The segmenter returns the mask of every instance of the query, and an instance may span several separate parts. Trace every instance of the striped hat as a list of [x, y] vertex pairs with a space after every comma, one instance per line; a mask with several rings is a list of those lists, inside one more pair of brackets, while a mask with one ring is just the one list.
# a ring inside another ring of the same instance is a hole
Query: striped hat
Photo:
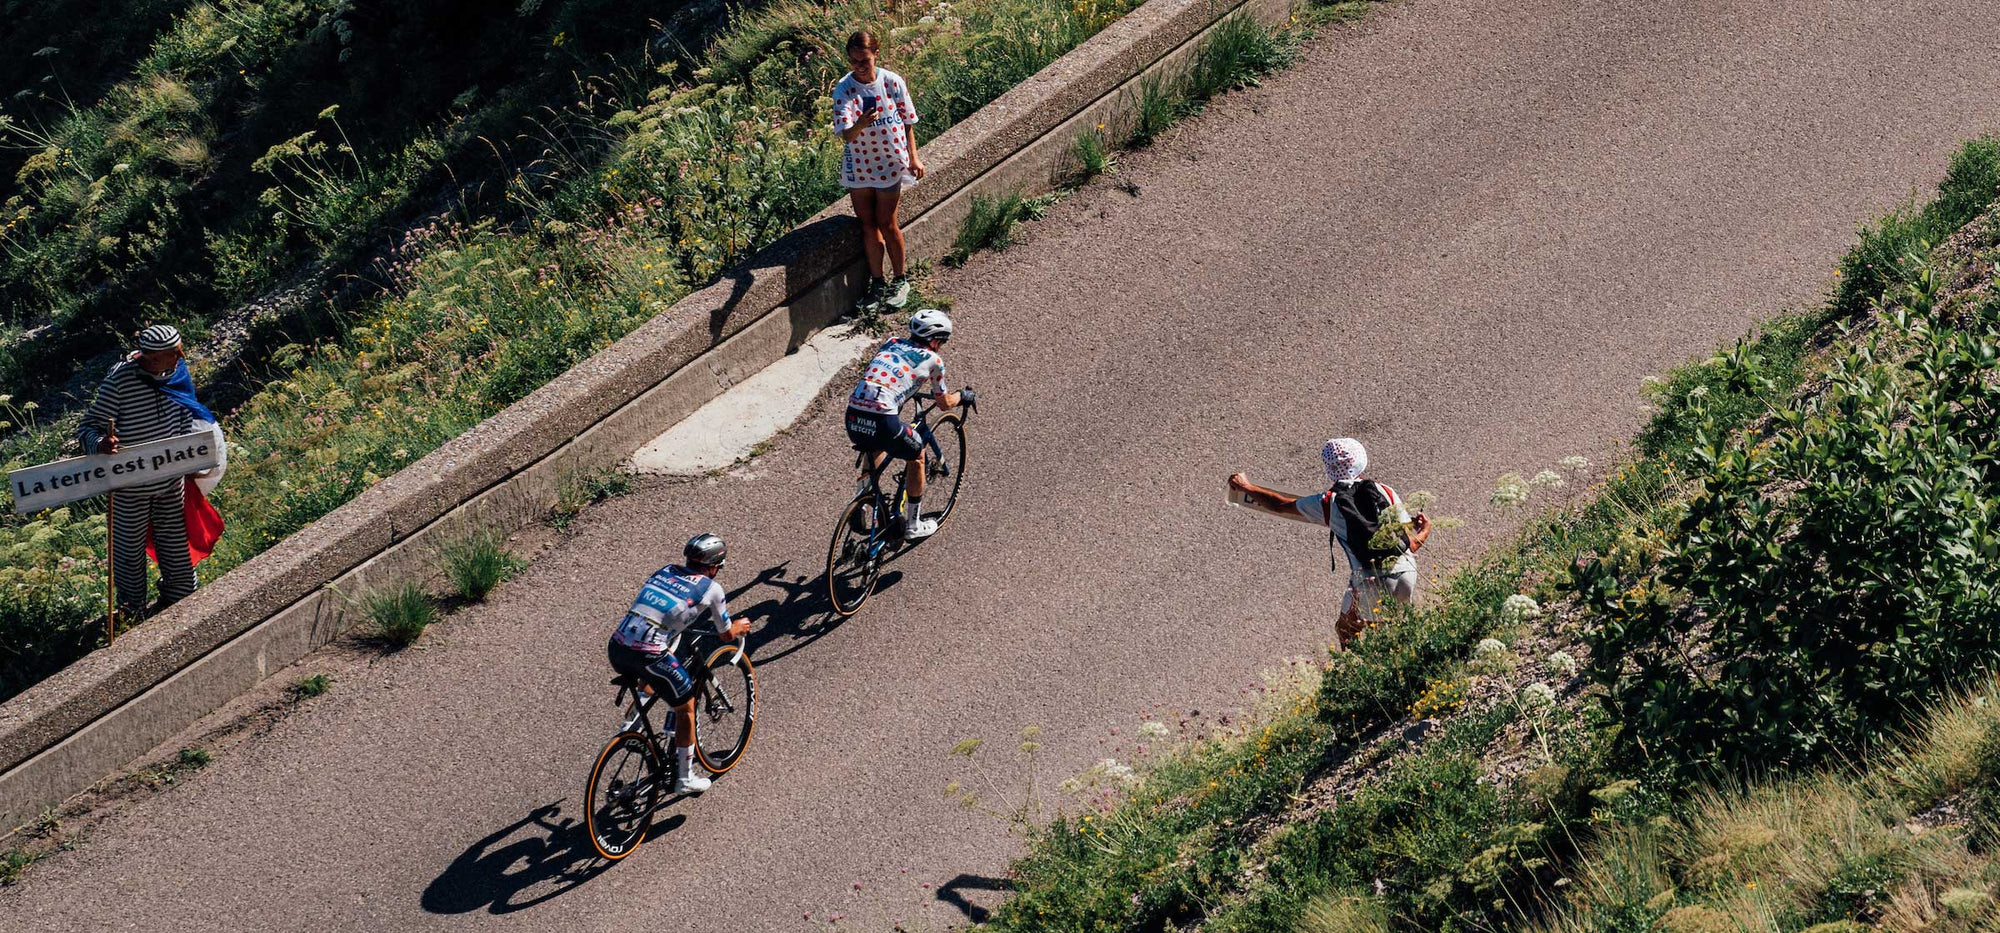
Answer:
[[162, 324], [155, 324], [145, 328], [138, 333], [138, 344], [141, 351], [149, 352], [176, 348], [181, 344], [181, 336], [175, 327]]
[[1357, 439], [1341, 437], [1328, 440], [1322, 448], [1323, 463], [1329, 481], [1338, 484], [1358, 479], [1367, 467], [1368, 460], [1365, 448]]

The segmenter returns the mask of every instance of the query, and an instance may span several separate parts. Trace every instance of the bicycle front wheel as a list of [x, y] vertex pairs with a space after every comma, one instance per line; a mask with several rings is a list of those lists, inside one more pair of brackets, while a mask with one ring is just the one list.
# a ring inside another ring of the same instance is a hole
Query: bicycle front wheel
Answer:
[[601, 857], [614, 861], [624, 858], [643, 841], [660, 798], [666, 772], [652, 749], [652, 744], [644, 733], [634, 730], [621, 732], [612, 738], [600, 753], [591, 772], [586, 789], [586, 820], [593, 846]]
[[694, 703], [694, 721], [697, 756], [706, 769], [717, 775], [727, 772], [739, 761], [754, 732], [756, 709], [756, 688], [753, 668], [748, 655], [734, 645], [718, 647], [709, 655]]
[[931, 430], [939, 451], [929, 451], [925, 463], [926, 489], [925, 504], [941, 503], [943, 507], [933, 512], [927, 510], [925, 515], [936, 520], [941, 527], [953, 510], [963, 487], [968, 459], [968, 445], [963, 416], [955, 412], [941, 416]]
[[871, 493], [864, 493], [853, 498], [842, 512], [832, 534], [826, 568], [829, 595], [835, 611], [843, 617], [850, 616], [860, 609], [872, 592], [888, 550], [886, 534], [880, 521], [879, 497]]

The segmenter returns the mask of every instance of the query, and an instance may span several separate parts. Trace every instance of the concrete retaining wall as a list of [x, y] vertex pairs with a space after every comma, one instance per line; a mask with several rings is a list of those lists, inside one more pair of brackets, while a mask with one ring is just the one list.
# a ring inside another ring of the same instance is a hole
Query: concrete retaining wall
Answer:
[[[605, 350], [141, 626], [0, 707], [0, 827], [17, 825], [84, 789], [264, 679], [341, 634], [355, 621], [346, 599], [429, 571], [436, 547], [475, 528], [517, 529], [548, 514], [568, 476], [620, 463], [641, 445], [728, 387], [781, 357], [846, 310], [865, 276], [850, 209], [844, 202], [819, 213], [712, 286], [696, 292]], [[976, 195], [1047, 192], [1066, 165], [1076, 135], [1100, 122], [1119, 127], [1128, 121], [1142, 77], [1183, 66], [1208, 29], [1238, 10], [1272, 23], [1289, 14], [1291, 0], [1152, 0], [924, 147], [930, 174], [902, 202], [907, 242], [913, 257], [937, 257], [949, 247]]]

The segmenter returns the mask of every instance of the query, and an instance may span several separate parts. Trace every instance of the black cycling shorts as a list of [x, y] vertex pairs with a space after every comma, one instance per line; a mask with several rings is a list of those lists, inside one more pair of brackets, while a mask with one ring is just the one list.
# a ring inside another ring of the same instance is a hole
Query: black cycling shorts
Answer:
[[922, 456], [923, 444], [915, 429], [895, 414], [871, 412], [849, 407], [846, 415], [845, 426], [851, 442], [856, 449], [865, 452], [886, 452], [895, 457], [906, 460], [912, 460]]
[[694, 678], [672, 652], [649, 654], [618, 643], [614, 640], [608, 643], [607, 655], [611, 665], [619, 674], [634, 677], [651, 687], [656, 695], [666, 699], [670, 705], [677, 706], [687, 701], [694, 691]]

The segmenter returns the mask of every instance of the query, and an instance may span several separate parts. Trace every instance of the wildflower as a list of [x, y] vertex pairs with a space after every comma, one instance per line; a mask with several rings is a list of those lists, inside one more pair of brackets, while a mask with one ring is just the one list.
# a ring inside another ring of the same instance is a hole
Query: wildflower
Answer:
[[1161, 722], [1149, 721], [1139, 726], [1137, 733], [1142, 736], [1154, 738], [1164, 738], [1169, 736], [1171, 732], [1168, 726]]
[[1560, 459], [1559, 465], [1572, 471], [1583, 472], [1589, 468], [1589, 461], [1584, 457], [1577, 454]]
[[1548, 684], [1544, 682], [1536, 682], [1528, 685], [1522, 689], [1523, 700], [1529, 707], [1538, 709], [1552, 707], [1556, 702], [1556, 695], [1554, 689]]
[[1506, 655], [1509, 649], [1505, 643], [1495, 638], [1485, 638], [1478, 643], [1475, 649], [1475, 659], [1483, 661], [1488, 661], [1497, 659]]
[[1563, 651], [1557, 651], [1550, 654], [1545, 661], [1548, 668], [1554, 674], [1566, 677], [1575, 675], [1579, 668], [1579, 664], [1573, 656]]
[[1705, 386], [1698, 386], [1688, 392], [1686, 396], [1690, 399], [1706, 397], [1710, 392], [1709, 387]]
[[1564, 479], [1556, 472], [1547, 469], [1537, 472], [1530, 482], [1533, 486], [1551, 489], [1561, 489], [1565, 484]]
[[1502, 607], [1502, 616], [1507, 622], [1516, 624], [1537, 617], [1540, 613], [1540, 606], [1534, 599], [1523, 594], [1513, 594], [1506, 599]]
[[1502, 508], [1516, 507], [1526, 503], [1530, 494], [1530, 486], [1519, 474], [1510, 472], [1502, 475], [1496, 482], [1491, 494], [1491, 503]]

